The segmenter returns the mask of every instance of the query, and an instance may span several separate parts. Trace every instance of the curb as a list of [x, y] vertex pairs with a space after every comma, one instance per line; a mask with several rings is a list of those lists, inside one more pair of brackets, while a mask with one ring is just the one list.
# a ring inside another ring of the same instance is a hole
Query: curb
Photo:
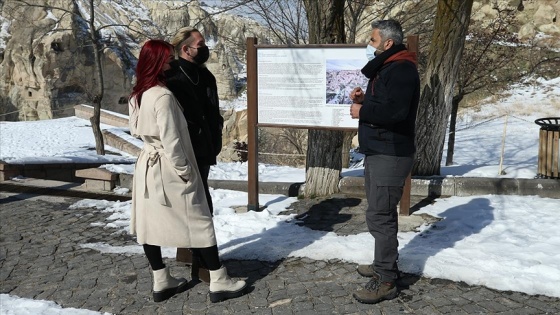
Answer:
[[69, 182], [62, 182], [49, 180], [31, 179], [21, 182], [5, 181], [0, 183], [0, 192], [5, 192], [21, 194], [48, 196], [71, 197], [85, 199], [96, 199], [112, 201], [126, 201], [131, 200], [131, 196], [127, 195], [118, 195], [112, 192], [93, 190], [85, 190], [79, 183]]
[[[302, 188], [304, 183], [275, 182], [258, 182], [259, 193], [264, 194], [279, 194], [284, 195], [290, 197], [296, 197], [301, 195], [300, 189]], [[248, 181], [226, 180], [213, 180], [209, 179], [208, 182], [209, 186], [215, 189], [223, 189], [240, 191], [247, 192], [248, 190]]]
[[[504, 178], [458, 177], [430, 177], [424, 178], [416, 177], [412, 179], [411, 192], [412, 196], [428, 197], [447, 196], [501, 195], [517, 195], [526, 196], [533, 195], [546, 198], [560, 199], [560, 180], [552, 179], [526, 179]], [[272, 194], [280, 194], [291, 197], [296, 197], [302, 194], [303, 183], [277, 182], [258, 182], [259, 193]], [[343, 177], [339, 183], [340, 193], [365, 198], [365, 182], [364, 177]], [[248, 192], [248, 182], [235, 180], [213, 180], [209, 179], [209, 186], [215, 189], [225, 189]], [[132, 175], [126, 174], [119, 174], [121, 187], [130, 188], [124, 184], [132, 185]]]
[[[552, 179], [532, 179], [498, 178], [462, 177], [412, 177], [411, 195], [416, 196], [434, 197], [435, 196], [464, 196], [485, 195], [489, 194], [494, 195], [519, 195], [524, 196], [533, 195], [548, 198], [560, 199], [560, 180]], [[346, 177], [341, 179], [339, 186], [342, 193], [353, 195], [365, 196], [364, 189], [364, 177]]]
[[[547, 198], [560, 199], [560, 180], [552, 179], [530, 179], [496, 178], [430, 177], [428, 178], [412, 178], [411, 196], [430, 198], [442, 196], [506, 195], [536, 196]], [[259, 193], [266, 194], [278, 194], [290, 197], [296, 197], [302, 195], [302, 190], [304, 183], [276, 182], [258, 182]], [[339, 182], [340, 194], [365, 198], [364, 177], [343, 177]], [[239, 180], [210, 180], [208, 185], [214, 189], [224, 189], [248, 192], [248, 182]], [[5, 188], [12, 192], [14, 188], [7, 188], [16, 186], [20, 187], [30, 185], [36, 188], [51, 188], [48, 180], [35, 179], [35, 184], [21, 182], [15, 183], [11, 181], [0, 182], [0, 191]], [[118, 186], [132, 190], [132, 174], [119, 174], [114, 183]], [[79, 190], [85, 192], [102, 195], [113, 196], [113, 192], [94, 189], [88, 189], [86, 185], [82, 185]], [[69, 189], [62, 184], [61, 187], [53, 188], [57, 190]], [[81, 185], [78, 183], [65, 183], [74, 186]], [[122, 195], [123, 199], [128, 197]]]

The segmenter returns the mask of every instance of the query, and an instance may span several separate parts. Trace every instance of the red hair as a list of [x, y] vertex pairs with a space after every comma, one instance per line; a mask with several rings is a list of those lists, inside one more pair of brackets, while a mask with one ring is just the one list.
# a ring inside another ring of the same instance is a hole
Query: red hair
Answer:
[[165, 41], [161, 40], [148, 40], [143, 46], [141, 50], [136, 68], [136, 76], [137, 80], [132, 92], [130, 98], [136, 97], [138, 106], [140, 106], [142, 95], [148, 89], [159, 84], [165, 84], [165, 77], [163, 72], [163, 68], [169, 57], [169, 55], [173, 53], [173, 46]]

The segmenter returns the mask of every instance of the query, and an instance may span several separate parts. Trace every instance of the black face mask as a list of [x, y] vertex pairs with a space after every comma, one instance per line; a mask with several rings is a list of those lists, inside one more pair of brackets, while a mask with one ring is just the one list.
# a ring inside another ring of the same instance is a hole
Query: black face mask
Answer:
[[198, 52], [197, 54], [193, 59], [196, 64], [201, 65], [205, 63], [209, 58], [209, 48], [206, 46], [201, 47], [197, 48]]

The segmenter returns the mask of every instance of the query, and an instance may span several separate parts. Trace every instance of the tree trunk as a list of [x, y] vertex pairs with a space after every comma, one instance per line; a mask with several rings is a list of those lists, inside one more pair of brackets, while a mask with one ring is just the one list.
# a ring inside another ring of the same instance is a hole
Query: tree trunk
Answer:
[[103, 70], [101, 60], [99, 38], [94, 22], [95, 22], [94, 0], [89, 0], [90, 8], [90, 16], [88, 21], [90, 30], [90, 38], [92, 42], [95, 66], [95, 83], [93, 95], [94, 111], [94, 115], [90, 118], [96, 145], [96, 153], [99, 155], [105, 155], [104, 142], [100, 126], [100, 120], [101, 104], [104, 93]]
[[[308, 197], [313, 196], [324, 196], [338, 192], [339, 190], [338, 186], [342, 163], [343, 131], [309, 130], [308, 137], [308, 143], [306, 165], [306, 183], [304, 191], [304, 195]], [[304, 4], [307, 16], [309, 28], [309, 44], [345, 43], [346, 39], [344, 29], [344, 8], [345, 0], [304, 0]]]
[[90, 120], [95, 140], [96, 150], [97, 155], [105, 155], [104, 142], [103, 135], [100, 126], [100, 119], [101, 101], [95, 98], [94, 103], [94, 113]]
[[324, 196], [335, 193], [339, 191], [338, 185], [342, 166], [342, 161], [341, 156], [343, 144], [343, 132], [339, 131], [309, 130], [308, 137], [308, 146], [306, 164], [306, 183], [304, 191], [304, 195], [307, 197]]
[[347, 168], [349, 167], [350, 159], [350, 150], [352, 146], [352, 140], [356, 134], [356, 132], [354, 131], [345, 131], [343, 134], [342, 158], [341, 160], [342, 162], [342, 168]]
[[303, 0], [306, 11], [309, 31], [309, 44], [316, 44], [345, 43], [346, 41], [344, 29], [344, 10], [345, 0], [324, 0], [320, 1], [314, 0]]
[[446, 159], [446, 166], [450, 166], [453, 165], [454, 147], [455, 142], [456, 122], [458, 111], [459, 104], [463, 97], [463, 96], [459, 94], [454, 97], [453, 96], [449, 128], [449, 132], [448, 145]]
[[424, 84], [421, 94], [416, 129], [417, 157], [412, 174], [426, 176], [439, 175], [448, 118], [450, 114], [455, 82], [457, 77], [467, 31], [469, 23], [473, 0], [439, 0], [433, 34], [430, 46], [430, 53], [425, 73]]

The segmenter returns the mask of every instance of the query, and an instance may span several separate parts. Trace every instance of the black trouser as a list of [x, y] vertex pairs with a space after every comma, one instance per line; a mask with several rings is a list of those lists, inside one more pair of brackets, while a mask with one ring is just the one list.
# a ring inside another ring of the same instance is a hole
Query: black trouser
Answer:
[[204, 188], [207, 201], [210, 211], [211, 214], [213, 214], [213, 204], [211, 196], [209, 190], [208, 180], [210, 168], [210, 165], [198, 164], [198, 168], [200, 173]]
[[412, 169], [413, 157], [401, 157], [382, 155], [371, 155], [365, 157], [365, 177], [366, 195], [368, 203], [368, 207], [366, 211], [366, 220], [369, 231], [375, 239], [374, 259], [373, 266], [375, 271], [380, 275], [381, 281], [393, 281], [397, 279], [398, 275], [398, 269], [397, 265], [398, 255], [398, 241], [397, 237], [398, 227], [398, 217], [397, 206], [402, 196], [404, 183], [406, 178]]
[[[205, 248], [193, 248], [193, 253], [197, 253], [197, 256], [201, 258], [203, 264], [210, 270], [217, 270], [221, 268], [221, 263], [219, 259], [218, 250], [217, 245]], [[160, 246], [151, 245], [147, 244], [143, 244], [143, 249], [153, 271], [158, 270], [165, 268], [165, 264], [163, 262]]]

